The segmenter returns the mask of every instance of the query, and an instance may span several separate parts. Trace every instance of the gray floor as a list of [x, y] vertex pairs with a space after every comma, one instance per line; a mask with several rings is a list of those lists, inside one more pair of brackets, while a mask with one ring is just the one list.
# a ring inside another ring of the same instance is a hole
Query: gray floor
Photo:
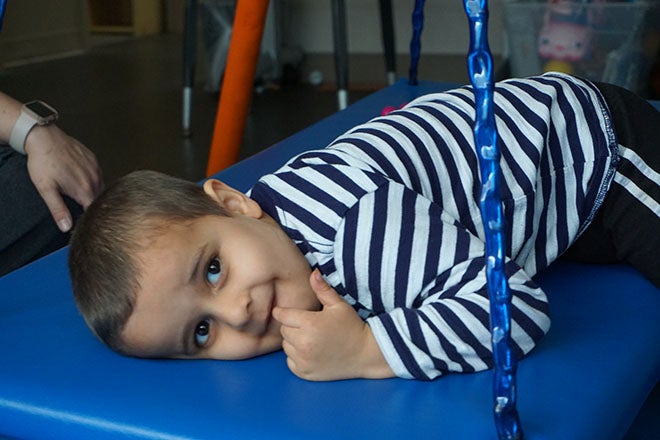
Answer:
[[[204, 176], [209, 147], [214, 125], [218, 94], [205, 91], [203, 85], [203, 72], [197, 74], [200, 79], [193, 92], [192, 137], [184, 138], [181, 131], [181, 99], [182, 53], [180, 35], [162, 35], [154, 37], [130, 39], [99, 45], [80, 55], [0, 70], [0, 89], [20, 100], [41, 99], [56, 107], [61, 113], [60, 126], [95, 152], [103, 169], [106, 183], [110, 183], [118, 177], [136, 169], [153, 169], [192, 180], [199, 180]], [[303, 83], [268, 90], [254, 94], [240, 155], [246, 157], [290, 135], [336, 111], [336, 95], [330, 88], [315, 88]], [[357, 99], [369, 91], [351, 92], [351, 99]]]

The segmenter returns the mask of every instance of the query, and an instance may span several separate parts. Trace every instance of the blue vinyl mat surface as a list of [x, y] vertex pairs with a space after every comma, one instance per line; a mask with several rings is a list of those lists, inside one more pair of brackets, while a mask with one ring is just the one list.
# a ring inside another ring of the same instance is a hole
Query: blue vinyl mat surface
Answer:
[[[113, 353], [94, 338], [79, 315], [73, 299], [66, 264], [66, 248], [0, 279], [0, 436], [32, 438], [101, 439], [107, 438], [350, 439], [430, 438], [487, 439], [496, 437], [492, 413], [492, 372], [449, 376], [430, 382], [393, 379], [375, 381], [355, 380], [325, 383], [305, 382], [288, 371], [282, 352], [246, 361], [193, 361], [132, 359]], [[553, 322], [550, 333], [529, 356], [518, 364], [518, 407], [526, 439], [621, 439], [660, 376], [660, 291], [632, 269], [624, 266], [593, 266], [558, 262], [537, 278], [549, 297]], [[244, 191], [262, 174], [278, 168], [289, 157], [307, 149], [322, 147], [351, 126], [378, 115], [385, 106], [398, 106], [423, 93], [450, 87], [440, 83], [423, 83], [414, 88], [401, 81], [312, 126], [273, 147], [218, 174], [221, 179]]]

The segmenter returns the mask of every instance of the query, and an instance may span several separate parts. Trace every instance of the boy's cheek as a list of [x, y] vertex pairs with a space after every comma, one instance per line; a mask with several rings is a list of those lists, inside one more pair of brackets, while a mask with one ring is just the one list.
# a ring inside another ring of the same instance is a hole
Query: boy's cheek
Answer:
[[247, 353], [242, 357], [246, 359], [252, 358], [268, 354], [282, 349], [282, 343], [283, 339], [279, 333], [276, 335], [269, 335], [269, 337], [263, 340], [259, 346]]
[[240, 355], [239, 358], [245, 359], [252, 358], [278, 351], [282, 349], [283, 338], [280, 332], [280, 327], [279, 323], [278, 323], [270, 328], [267, 334], [262, 337], [254, 344]]

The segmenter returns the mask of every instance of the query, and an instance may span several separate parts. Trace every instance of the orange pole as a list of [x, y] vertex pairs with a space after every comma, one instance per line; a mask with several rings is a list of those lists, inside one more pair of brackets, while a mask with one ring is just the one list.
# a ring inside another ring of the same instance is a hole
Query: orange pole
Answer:
[[215, 173], [237, 162], [252, 95], [254, 79], [269, 0], [238, 0], [236, 7], [232, 33], [216, 116], [213, 134], [207, 166], [207, 176]]

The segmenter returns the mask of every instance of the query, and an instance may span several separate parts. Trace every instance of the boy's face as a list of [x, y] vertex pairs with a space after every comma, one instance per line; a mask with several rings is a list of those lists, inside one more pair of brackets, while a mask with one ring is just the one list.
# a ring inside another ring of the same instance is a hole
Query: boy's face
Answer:
[[142, 357], [242, 359], [281, 349], [280, 325], [271, 315], [274, 306], [318, 310], [320, 305], [309, 283], [310, 267], [300, 251], [274, 220], [265, 214], [255, 202], [218, 181], [208, 181], [203, 188], [231, 213], [230, 217], [206, 216], [190, 222], [170, 224], [147, 243], [146, 249], [138, 254], [140, 275], [135, 307], [125, 326], [121, 336], [131, 355]]

